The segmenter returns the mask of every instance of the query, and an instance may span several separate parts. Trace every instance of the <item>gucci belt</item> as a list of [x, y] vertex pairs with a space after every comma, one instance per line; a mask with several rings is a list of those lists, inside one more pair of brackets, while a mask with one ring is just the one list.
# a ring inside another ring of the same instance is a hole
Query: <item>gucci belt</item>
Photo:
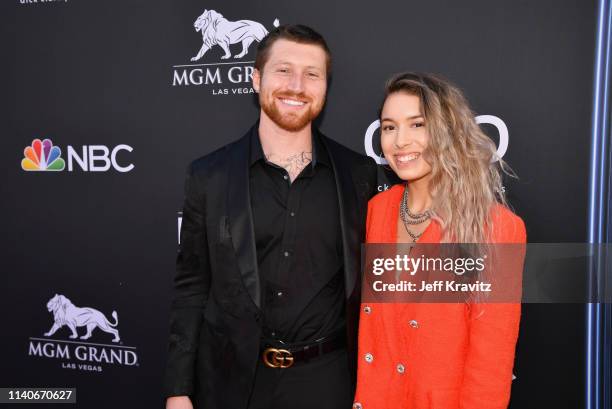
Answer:
[[272, 347], [263, 350], [262, 357], [265, 365], [271, 368], [288, 368], [292, 366], [294, 362], [294, 358], [291, 352], [285, 349], [271, 348]]
[[274, 340], [264, 341], [261, 356], [265, 365], [270, 368], [280, 368], [282, 369], [289, 368], [297, 362], [306, 362], [326, 354], [346, 347], [346, 331], [343, 329], [330, 336], [322, 338], [313, 342], [306, 343], [290, 344]]

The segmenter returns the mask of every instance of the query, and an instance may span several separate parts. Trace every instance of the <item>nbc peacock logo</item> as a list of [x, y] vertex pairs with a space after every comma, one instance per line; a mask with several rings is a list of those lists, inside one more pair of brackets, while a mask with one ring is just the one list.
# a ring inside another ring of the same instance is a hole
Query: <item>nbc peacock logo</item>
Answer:
[[61, 157], [61, 149], [57, 146], [53, 146], [51, 139], [45, 139], [41, 141], [40, 139], [34, 139], [29, 147], [24, 148], [24, 157], [21, 162], [21, 166], [24, 171], [63, 171], [65, 167], [65, 161]]

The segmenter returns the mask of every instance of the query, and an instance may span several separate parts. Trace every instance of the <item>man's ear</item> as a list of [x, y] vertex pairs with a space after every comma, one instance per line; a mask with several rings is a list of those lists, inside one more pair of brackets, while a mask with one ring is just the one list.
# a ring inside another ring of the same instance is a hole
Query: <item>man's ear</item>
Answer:
[[256, 93], [259, 93], [260, 89], [261, 75], [260, 71], [256, 68], [255, 68], [252, 75], [252, 81], [253, 87]]

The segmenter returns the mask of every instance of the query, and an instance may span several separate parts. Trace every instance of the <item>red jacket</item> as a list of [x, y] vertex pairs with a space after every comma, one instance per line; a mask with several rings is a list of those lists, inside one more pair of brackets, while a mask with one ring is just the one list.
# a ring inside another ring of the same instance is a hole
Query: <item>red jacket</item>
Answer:
[[[360, 316], [358, 358], [358, 377], [354, 409], [507, 409], [510, 395], [514, 357], [520, 318], [520, 303], [498, 303], [471, 305], [464, 303], [419, 304], [415, 303], [362, 303]], [[397, 185], [371, 199], [368, 207], [366, 243], [395, 243], [397, 234], [397, 218], [404, 185]], [[492, 211], [493, 243], [526, 243], [526, 234], [523, 221], [506, 208], [498, 204]], [[441, 238], [441, 226], [433, 220], [418, 242], [437, 243]]]

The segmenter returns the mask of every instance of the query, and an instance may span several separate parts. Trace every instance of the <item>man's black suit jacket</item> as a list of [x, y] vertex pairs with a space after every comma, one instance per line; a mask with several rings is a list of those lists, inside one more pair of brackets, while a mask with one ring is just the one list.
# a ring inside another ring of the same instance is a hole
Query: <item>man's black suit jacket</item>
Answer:
[[[215, 409], [246, 409], [252, 389], [255, 371], [259, 356], [262, 316], [260, 309], [260, 285], [249, 193], [249, 139], [255, 127], [240, 139], [191, 163], [187, 174], [180, 244], [175, 281], [175, 294], [171, 309], [169, 348], [164, 384], [166, 396], [189, 395], [196, 408]], [[375, 194], [377, 185], [376, 166], [372, 159], [354, 152], [319, 133], [328, 151], [334, 172], [338, 197], [341, 228], [346, 296], [347, 342], [353, 375], [356, 367], [357, 331], [361, 287], [360, 252], [365, 233], [365, 223], [368, 199]]]

